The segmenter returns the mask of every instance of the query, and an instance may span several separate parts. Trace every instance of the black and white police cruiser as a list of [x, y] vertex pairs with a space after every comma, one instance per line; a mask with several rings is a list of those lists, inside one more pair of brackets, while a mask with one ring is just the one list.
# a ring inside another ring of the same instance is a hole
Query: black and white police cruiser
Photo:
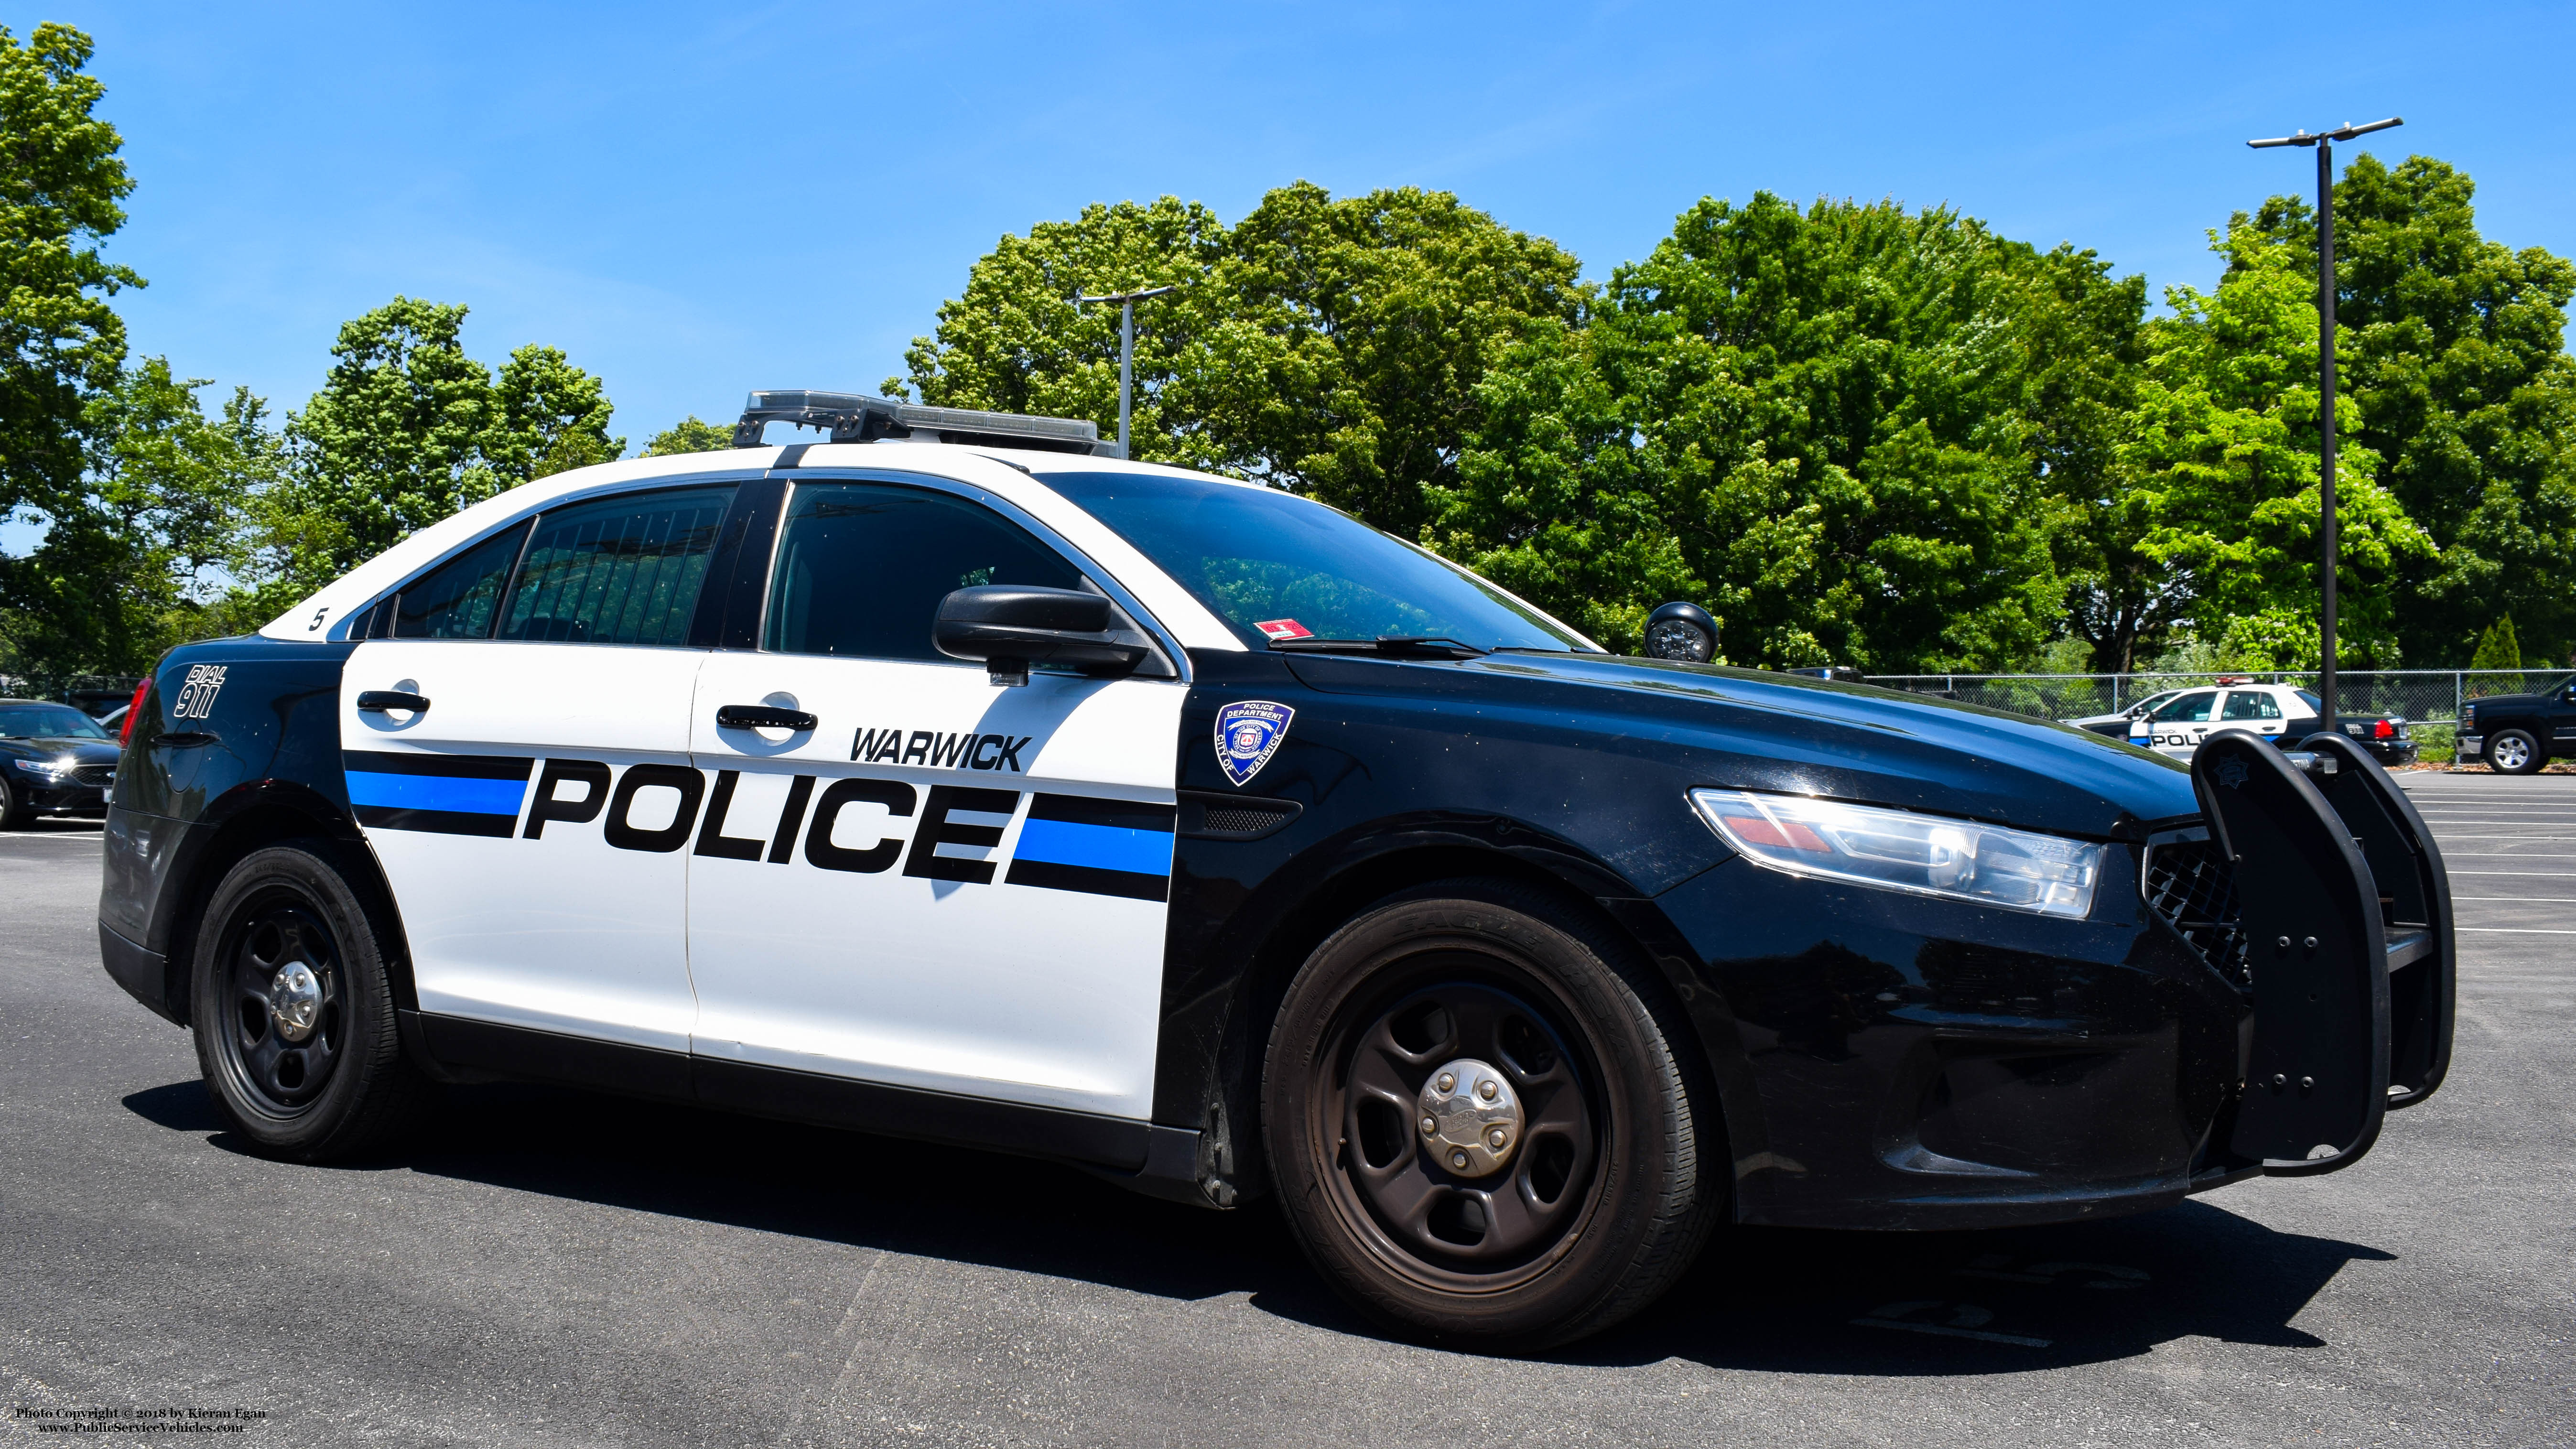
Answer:
[[[2430, 1097], [2449, 1063], [2454, 972], [2448, 885], [2428, 832], [2382, 770], [2338, 737], [2299, 751], [2217, 735], [2185, 766], [2065, 726], [1861, 686], [1709, 665], [1704, 612], [1663, 610], [1655, 659], [1616, 658], [1507, 592], [1319, 504], [1259, 486], [1104, 456], [1090, 424], [926, 409], [848, 395], [755, 393], [731, 452], [623, 461], [538, 480], [419, 532], [252, 636], [174, 650], [138, 699], [108, 822], [100, 944], [113, 979], [194, 1036], [213, 1097], [247, 1140], [310, 1161], [380, 1142], [436, 1080], [545, 1079], [1050, 1158], [1211, 1208], [1271, 1193], [1325, 1275], [1383, 1321], [1454, 1344], [1525, 1349], [1600, 1330], [1657, 1297], [1722, 1222], [1929, 1230], [2148, 1210], [2250, 1175], [2333, 1171], [2368, 1151], [2388, 1110]], [[780, 417], [828, 430], [830, 442], [761, 447], [761, 426]]]
[[[2187, 762], [2215, 731], [2248, 733], [2282, 746], [2306, 740], [2325, 726], [2321, 698], [2308, 690], [2285, 685], [2259, 683], [2246, 676], [2219, 676], [2212, 687], [2177, 689], [2153, 708], [2140, 712], [2127, 727], [2129, 743]], [[2408, 764], [2416, 760], [2418, 748], [2403, 717], [2338, 711], [2338, 726], [2382, 764]]]

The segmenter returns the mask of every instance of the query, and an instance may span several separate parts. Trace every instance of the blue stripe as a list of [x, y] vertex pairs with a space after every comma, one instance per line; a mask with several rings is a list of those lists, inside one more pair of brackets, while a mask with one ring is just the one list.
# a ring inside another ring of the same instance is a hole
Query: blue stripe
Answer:
[[1032, 819], [1025, 821], [1014, 858], [1129, 872], [1161, 877], [1169, 876], [1174, 836], [1168, 832], [1093, 825], [1054, 820]]
[[446, 776], [387, 774], [353, 771], [346, 774], [351, 805], [517, 816], [526, 787], [525, 780], [499, 780]]

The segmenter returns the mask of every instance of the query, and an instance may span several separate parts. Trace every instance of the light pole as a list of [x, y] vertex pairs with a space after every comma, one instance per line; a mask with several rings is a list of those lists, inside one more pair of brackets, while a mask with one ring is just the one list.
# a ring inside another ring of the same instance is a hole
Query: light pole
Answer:
[[2312, 134], [2303, 130], [2289, 137], [2249, 140], [2250, 148], [2311, 147], [2317, 148], [2320, 353], [2321, 521], [2323, 574], [2322, 585], [2320, 702], [2324, 728], [2337, 730], [2337, 535], [2335, 403], [2336, 375], [2334, 356], [2337, 290], [2332, 214], [2332, 143], [2404, 124], [2401, 117], [2392, 118], [2357, 126], [2347, 123], [2338, 129]]
[[1131, 457], [1130, 440], [1133, 328], [1133, 311], [1135, 302], [1164, 295], [1178, 290], [1178, 284], [1174, 284], [1117, 294], [1087, 296], [1078, 290], [1074, 299], [1078, 310], [1088, 303], [1118, 303], [1121, 307], [1121, 339], [1118, 437], [1116, 443], [1118, 457], [1125, 459]]

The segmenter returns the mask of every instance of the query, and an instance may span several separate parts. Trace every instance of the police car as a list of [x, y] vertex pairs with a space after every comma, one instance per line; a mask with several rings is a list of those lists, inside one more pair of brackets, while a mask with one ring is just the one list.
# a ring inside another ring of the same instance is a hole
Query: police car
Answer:
[[[139, 695], [107, 825], [100, 942], [110, 976], [194, 1037], [214, 1099], [247, 1141], [310, 1161], [385, 1139], [439, 1079], [536, 1078], [1049, 1158], [1212, 1209], [1272, 1193], [1324, 1276], [1382, 1321], [1448, 1343], [1521, 1350], [1600, 1330], [1657, 1297], [1723, 1222], [1933, 1230], [2145, 1211], [2250, 1175], [2330, 1172], [2368, 1151], [2388, 1110], [2430, 1097], [2447, 1070], [2454, 971], [2447, 882], [2429, 834], [2382, 770], [2335, 737], [2300, 753], [2213, 737], [2189, 767], [2060, 725], [1868, 687], [1710, 665], [1682, 610], [1672, 659], [1617, 658], [1505, 590], [1319, 504], [1264, 487], [1106, 456], [1089, 424], [929, 409], [833, 393], [754, 393], [733, 451], [624, 461], [541, 479], [421, 531], [251, 636], [174, 650]], [[829, 442], [760, 446], [778, 418], [828, 429]]]
[[[2305, 740], [2324, 727], [2322, 700], [2307, 690], [2275, 684], [2259, 684], [2244, 676], [2219, 676], [2213, 687], [2175, 691], [2169, 699], [2133, 719], [2127, 732], [2130, 743], [2186, 762], [2214, 732], [2231, 731], [2250, 734], [2280, 744]], [[2418, 748], [2403, 718], [2338, 711], [2338, 726], [2369, 755], [2383, 764], [2408, 764], [2417, 758]]]

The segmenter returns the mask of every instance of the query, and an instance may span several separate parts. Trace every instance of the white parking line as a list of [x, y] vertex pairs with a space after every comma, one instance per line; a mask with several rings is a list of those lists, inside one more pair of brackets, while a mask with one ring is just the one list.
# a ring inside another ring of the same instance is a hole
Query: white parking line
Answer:
[[2576, 904], [2576, 898], [2528, 897], [2482, 897], [2453, 895], [2453, 902], [2470, 901], [2532, 903], [2563, 903]]
[[2467, 876], [2516, 876], [2562, 878], [2576, 878], [2576, 873], [2562, 871], [2540, 872], [2470, 870], [2448, 872], [2448, 874]]
[[2576, 935], [2576, 929], [2508, 928], [2455, 927], [2455, 931], [2469, 933], [2512, 934], [2553, 934]]

